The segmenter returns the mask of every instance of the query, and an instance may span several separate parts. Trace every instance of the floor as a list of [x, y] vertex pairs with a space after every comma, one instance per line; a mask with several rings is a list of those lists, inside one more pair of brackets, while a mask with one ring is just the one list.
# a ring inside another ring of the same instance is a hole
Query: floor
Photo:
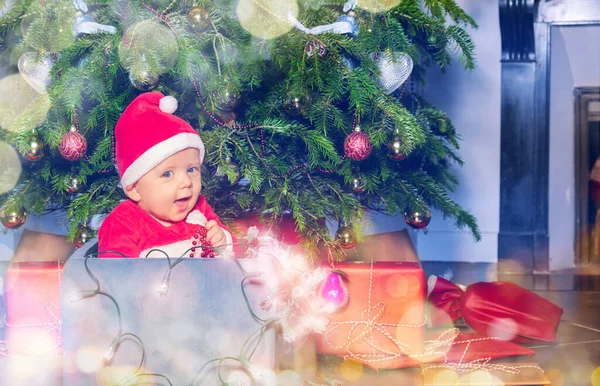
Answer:
[[[587, 385], [600, 386], [600, 267], [588, 267], [542, 275], [529, 275], [517, 272], [509, 273], [498, 273], [497, 265], [483, 264], [453, 264], [424, 262], [423, 266], [426, 274], [444, 275], [454, 282], [467, 285], [479, 281], [503, 280], [514, 282], [536, 293], [563, 308], [564, 312], [558, 331], [556, 344], [525, 344], [536, 352], [533, 356], [516, 357], [493, 361], [490, 363], [537, 363], [544, 370], [546, 378], [552, 386], [572, 386]], [[379, 373], [355, 363], [342, 360], [336, 357], [320, 355], [318, 359], [318, 368], [321, 373], [333, 379], [343, 381], [344, 385], [376, 386], [381, 385], [424, 385], [420, 368], [397, 370], [383, 370]], [[440, 381], [430, 384], [467, 385], [480, 385], [495, 384], [481, 379], [476, 380], [461, 376], [464, 383], [457, 382], [455, 377], [452, 382], [444, 383]], [[541, 384], [537, 383], [517, 382], [512, 384]], [[508, 383], [497, 382], [503, 385]]]
[[[447, 277], [453, 282], [468, 285], [478, 281], [488, 281], [501, 280], [511, 281], [533, 291], [563, 308], [564, 312], [558, 331], [557, 344], [537, 344], [529, 345], [536, 353], [530, 357], [516, 357], [493, 361], [496, 363], [537, 363], [544, 370], [546, 379], [554, 386], [572, 386], [587, 385], [600, 386], [600, 267], [588, 267], [542, 275], [532, 275], [524, 274], [513, 267], [500, 267], [489, 264], [456, 264], [423, 262], [423, 267], [426, 274], [434, 274]], [[292, 367], [303, 370], [303, 376], [307, 373], [320, 375], [328, 379], [343, 381], [343, 385], [369, 386], [390, 385], [424, 385], [420, 368], [414, 368], [399, 370], [383, 370], [378, 373], [368, 368], [343, 360], [339, 357], [320, 355], [315, 358], [314, 347], [307, 347], [304, 358], [301, 354], [293, 360], [297, 361]], [[447, 385], [484, 385], [495, 384], [479, 379], [471, 379], [466, 383], [451, 382]], [[58, 386], [49, 382], [43, 381], [39, 384]], [[296, 386], [298, 383], [280, 384], [282, 386]], [[6, 267], [0, 265], [0, 278]], [[541, 384], [520, 382], [511, 384]], [[31, 368], [32, 362], [28, 361], [27, 367]], [[500, 385], [507, 385], [510, 383], [494, 383]], [[0, 322], [0, 333], [3, 327]], [[443, 385], [438, 382], [432, 384]]]

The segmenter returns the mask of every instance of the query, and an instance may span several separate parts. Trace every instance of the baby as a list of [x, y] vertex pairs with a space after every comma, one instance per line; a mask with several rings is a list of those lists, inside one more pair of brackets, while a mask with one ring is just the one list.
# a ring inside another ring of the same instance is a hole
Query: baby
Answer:
[[201, 194], [201, 180], [200, 169], [205, 153], [204, 145], [198, 133], [185, 121], [173, 115], [177, 107], [177, 100], [171, 96], [164, 97], [160, 92], [149, 92], [139, 96], [125, 109], [115, 128], [117, 166], [122, 186], [129, 200], [120, 203], [106, 218], [99, 229], [99, 257], [123, 257], [119, 252], [128, 257], [163, 257], [168, 256], [213, 257], [213, 250], [202, 246], [222, 247], [227, 254], [233, 253], [233, 238]]

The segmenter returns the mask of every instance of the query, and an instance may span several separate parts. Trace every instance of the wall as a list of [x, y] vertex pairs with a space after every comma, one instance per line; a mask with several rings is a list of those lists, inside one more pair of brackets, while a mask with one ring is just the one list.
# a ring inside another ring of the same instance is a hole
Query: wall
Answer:
[[437, 107], [447, 112], [462, 139], [460, 153], [465, 163], [464, 167], [455, 169], [460, 182], [458, 189], [452, 196], [459, 204], [476, 216], [482, 235], [482, 241], [476, 244], [469, 231], [459, 231], [455, 229], [452, 221], [443, 219], [439, 213], [434, 212], [428, 235], [419, 234], [418, 243], [418, 252], [422, 260], [486, 262], [497, 262], [499, 222], [500, 150], [500, 128], [501, 42], [499, 22], [498, 5], [496, 1], [460, 0], [458, 4], [477, 21], [479, 28], [471, 32], [476, 48], [477, 68], [470, 72], [464, 71], [457, 61], [443, 74], [439, 71], [429, 71], [425, 93], [425, 97]]
[[600, 50], [597, 45], [600, 40], [600, 26], [564, 26], [552, 28], [550, 85], [550, 128], [549, 227], [550, 244], [549, 248], [550, 270], [574, 266], [575, 209], [573, 200], [575, 187], [574, 166], [574, 102], [573, 91], [574, 87], [593, 86], [600, 86]]

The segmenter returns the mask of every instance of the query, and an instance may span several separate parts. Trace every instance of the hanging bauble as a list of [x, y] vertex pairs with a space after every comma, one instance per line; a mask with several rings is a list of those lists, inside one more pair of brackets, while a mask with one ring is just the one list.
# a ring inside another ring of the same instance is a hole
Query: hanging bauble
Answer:
[[326, 56], [327, 52], [327, 48], [326, 47], [321, 41], [317, 40], [311, 40], [307, 42], [305, 50], [307, 55], [310, 59], [313, 55], [318, 55], [318, 57], [322, 58]]
[[24, 158], [30, 161], [36, 161], [40, 159], [44, 156], [45, 152], [45, 147], [43, 142], [39, 138], [37, 134], [33, 132], [28, 141], [28, 148], [27, 153], [23, 154]]
[[91, 229], [84, 225], [82, 225], [77, 228], [73, 237], [73, 242], [76, 247], [79, 248], [82, 246], [94, 237], [94, 233]]
[[18, 208], [6, 209], [0, 209], [0, 221], [5, 228], [14, 230], [19, 228], [25, 224], [27, 216], [25, 209], [21, 207]]
[[338, 240], [342, 248], [349, 249], [355, 246], [357, 242], [356, 235], [352, 227], [345, 223], [343, 223], [338, 229], [335, 236], [336, 240]]
[[[241, 174], [238, 166], [228, 158], [225, 166], [219, 165], [216, 170], [215, 175], [219, 179], [221, 184], [227, 186], [232, 186], [237, 184], [241, 178]], [[233, 180], [230, 179], [230, 176], [232, 176]]]
[[394, 134], [387, 146], [388, 150], [388, 157], [394, 160], [399, 161], [403, 160], [407, 157], [401, 150], [402, 144], [402, 137], [398, 134]]
[[148, 91], [156, 87], [159, 81], [159, 76], [151, 73], [147, 71], [143, 71], [138, 74], [130, 73], [129, 78], [131, 83], [133, 87], [141, 91]]
[[423, 209], [413, 209], [409, 207], [405, 211], [404, 215], [404, 219], [407, 225], [414, 229], [422, 229], [428, 226], [430, 222], [431, 218], [431, 213], [430, 209], [426, 207]]
[[411, 73], [413, 68], [413, 61], [409, 54], [401, 53], [395, 53], [390, 55], [380, 52], [377, 58], [376, 63], [380, 71], [379, 84], [387, 95], [391, 94], [403, 84], [407, 80]]
[[351, 187], [351, 188], [354, 193], [359, 194], [363, 192], [364, 190], [364, 184], [361, 176], [357, 174], [352, 176]]
[[225, 126], [230, 126], [234, 124], [236, 119], [236, 115], [234, 111], [222, 111], [217, 114], [220, 119]]
[[50, 72], [54, 64], [54, 59], [49, 55], [39, 55], [31, 51], [20, 56], [17, 63], [19, 72], [25, 81], [36, 91], [41, 94], [46, 94], [51, 81], [51, 76]]
[[78, 193], [82, 188], [83, 187], [81, 182], [77, 176], [73, 175], [68, 175], [65, 181], [68, 193], [73, 194]]
[[370, 156], [373, 147], [371, 143], [367, 134], [363, 133], [358, 125], [357, 125], [354, 132], [353, 132], [347, 136], [344, 142], [344, 150], [346, 155], [351, 159], [355, 161], [360, 161], [364, 160]]
[[70, 161], [74, 161], [78, 160], [86, 154], [87, 148], [87, 142], [84, 136], [80, 134], [74, 126], [66, 133], [62, 137], [60, 145], [59, 143], [58, 149], [63, 158]]
[[217, 100], [219, 109], [223, 111], [232, 111], [239, 104], [240, 98], [239, 93], [233, 90], [233, 87], [229, 86], [224, 86], [219, 92], [217, 96]]
[[195, 31], [200, 32], [204, 31], [209, 28], [211, 24], [210, 13], [206, 8], [197, 5], [193, 5], [189, 12], [187, 16], [189, 21], [191, 25]]
[[348, 30], [346, 33], [350, 35], [353, 38], [357, 38], [359, 33], [359, 25], [354, 12], [352, 11], [351, 11], [347, 13], [349, 14], [343, 15], [341, 16], [336, 19], [336, 22], [341, 22], [348, 23]]
[[288, 92], [284, 99], [282, 106], [286, 113], [293, 117], [297, 117], [301, 116], [308, 111], [311, 105], [312, 99], [310, 94], [297, 94], [293, 92]]
[[321, 284], [320, 293], [323, 300], [327, 303], [333, 305], [336, 310], [342, 308], [347, 304], [349, 296], [348, 295], [348, 291], [344, 283], [341, 274], [333, 270], [327, 277], [325, 281]]

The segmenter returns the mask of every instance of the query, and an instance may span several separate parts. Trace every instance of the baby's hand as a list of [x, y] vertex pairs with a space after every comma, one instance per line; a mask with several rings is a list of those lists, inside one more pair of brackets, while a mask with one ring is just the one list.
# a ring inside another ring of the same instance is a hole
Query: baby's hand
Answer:
[[206, 226], [207, 230], [207, 237], [206, 235], [207, 240], [212, 246], [217, 247], [222, 246], [226, 244], [226, 239], [224, 231], [217, 223], [215, 220], [209, 220]]

